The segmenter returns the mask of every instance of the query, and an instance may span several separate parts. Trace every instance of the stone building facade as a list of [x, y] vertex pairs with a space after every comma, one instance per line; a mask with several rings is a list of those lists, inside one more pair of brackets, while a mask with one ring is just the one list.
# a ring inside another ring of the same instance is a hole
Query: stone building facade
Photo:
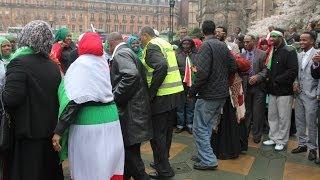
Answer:
[[[103, 30], [108, 33], [115, 31], [119, 31], [123, 33], [137, 33], [144, 26], [150, 26], [160, 31], [165, 30], [170, 27], [169, 0], [0, 0], [0, 32], [6, 32], [9, 27], [23, 26], [29, 22], [37, 19], [49, 22], [53, 28], [58, 28], [66, 25], [72, 32], [81, 33], [86, 31], [91, 28], [91, 24], [96, 28]], [[178, 10], [177, 5], [174, 9], [174, 28], [178, 27]]]

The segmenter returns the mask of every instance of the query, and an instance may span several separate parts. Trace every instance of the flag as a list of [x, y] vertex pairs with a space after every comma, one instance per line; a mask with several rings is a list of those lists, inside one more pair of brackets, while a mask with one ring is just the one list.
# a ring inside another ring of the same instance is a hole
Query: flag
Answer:
[[266, 60], [265, 64], [270, 71], [271, 68], [273, 55], [274, 49], [274, 47], [272, 47], [266, 59]]
[[192, 86], [192, 74], [191, 65], [192, 67], [189, 56], [187, 56], [186, 59], [185, 74], [183, 81], [185, 83], [186, 83], [187, 86], [190, 87]]

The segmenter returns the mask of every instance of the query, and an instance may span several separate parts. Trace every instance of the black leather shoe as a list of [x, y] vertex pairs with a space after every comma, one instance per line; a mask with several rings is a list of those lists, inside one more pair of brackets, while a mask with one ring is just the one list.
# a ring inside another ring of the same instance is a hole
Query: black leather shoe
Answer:
[[175, 131], [175, 133], [181, 133], [183, 130], [183, 128], [177, 128]]
[[296, 154], [304, 152], [307, 152], [307, 146], [298, 146], [298, 147], [292, 150], [291, 152], [292, 154]]
[[218, 166], [207, 166], [200, 164], [202, 163], [196, 162], [193, 167], [194, 169], [199, 170], [216, 170]]
[[319, 165], [320, 165], [320, 158], [319, 158], [315, 160], [315, 163]]
[[259, 144], [261, 141], [261, 139], [254, 139], [254, 143]]
[[317, 151], [315, 150], [310, 150], [309, 152], [308, 159], [311, 161], [315, 160], [317, 157]]
[[149, 177], [153, 179], [168, 179], [174, 176], [174, 174], [169, 176], [164, 176], [157, 173], [159, 172], [154, 171], [156, 172], [153, 172], [149, 173]]
[[156, 169], [156, 166], [154, 162], [152, 162], [149, 164], [151, 168]]

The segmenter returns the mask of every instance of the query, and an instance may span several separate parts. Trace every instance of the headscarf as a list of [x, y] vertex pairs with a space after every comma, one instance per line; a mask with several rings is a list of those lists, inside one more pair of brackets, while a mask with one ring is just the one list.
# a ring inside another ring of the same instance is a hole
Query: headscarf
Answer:
[[4, 37], [0, 36], [0, 60], [3, 59], [9, 59], [10, 55], [5, 57], [2, 55], [2, 43], [3, 45], [6, 41], [6, 43], [10, 43], [11, 42]]
[[[48, 56], [51, 50], [52, 46], [53, 34], [48, 23], [44, 21], [38, 20], [34, 20], [36, 21], [32, 21], [29, 23], [22, 29], [18, 44], [19, 49], [14, 53], [16, 58], [19, 54], [16, 53], [21, 53], [21, 50], [19, 51], [20, 48], [25, 49], [33, 50], [35, 54], [36, 53], [39, 53], [45, 56]], [[29, 47], [27, 48], [24, 47]]]
[[66, 39], [66, 38], [70, 33], [69, 29], [64, 27], [65, 28], [61, 28], [56, 32], [54, 42], [62, 41]]
[[103, 48], [102, 41], [100, 37], [97, 33], [91, 32], [87, 32], [89, 33], [85, 33], [81, 39], [78, 44], [78, 52], [79, 56], [86, 54], [89, 54], [97, 56], [102, 56], [103, 54]]
[[140, 45], [138, 49], [132, 49], [132, 43], [135, 41], [139, 41], [139, 38], [136, 36], [133, 35], [129, 37], [127, 41], [127, 43], [131, 49], [135, 52], [140, 60], [144, 59], [143, 58], [143, 51]]

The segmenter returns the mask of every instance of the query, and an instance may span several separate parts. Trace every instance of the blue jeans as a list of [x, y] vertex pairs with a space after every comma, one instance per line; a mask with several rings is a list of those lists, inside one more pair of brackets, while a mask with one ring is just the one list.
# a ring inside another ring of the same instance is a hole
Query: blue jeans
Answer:
[[200, 164], [207, 166], [214, 166], [218, 165], [217, 158], [214, 153], [210, 143], [210, 139], [212, 134], [212, 130], [217, 126], [217, 121], [219, 117], [221, 111], [226, 101], [225, 97], [224, 99], [209, 100], [199, 99], [196, 101], [194, 113], [193, 130], [193, 136], [194, 136], [198, 154], [198, 158], [201, 160]]
[[177, 128], [181, 129], [185, 127], [185, 126], [190, 129], [192, 129], [193, 120], [194, 116], [195, 100], [196, 99], [193, 99], [189, 100], [185, 99], [183, 100], [182, 100], [180, 105], [178, 106], [177, 111]]

